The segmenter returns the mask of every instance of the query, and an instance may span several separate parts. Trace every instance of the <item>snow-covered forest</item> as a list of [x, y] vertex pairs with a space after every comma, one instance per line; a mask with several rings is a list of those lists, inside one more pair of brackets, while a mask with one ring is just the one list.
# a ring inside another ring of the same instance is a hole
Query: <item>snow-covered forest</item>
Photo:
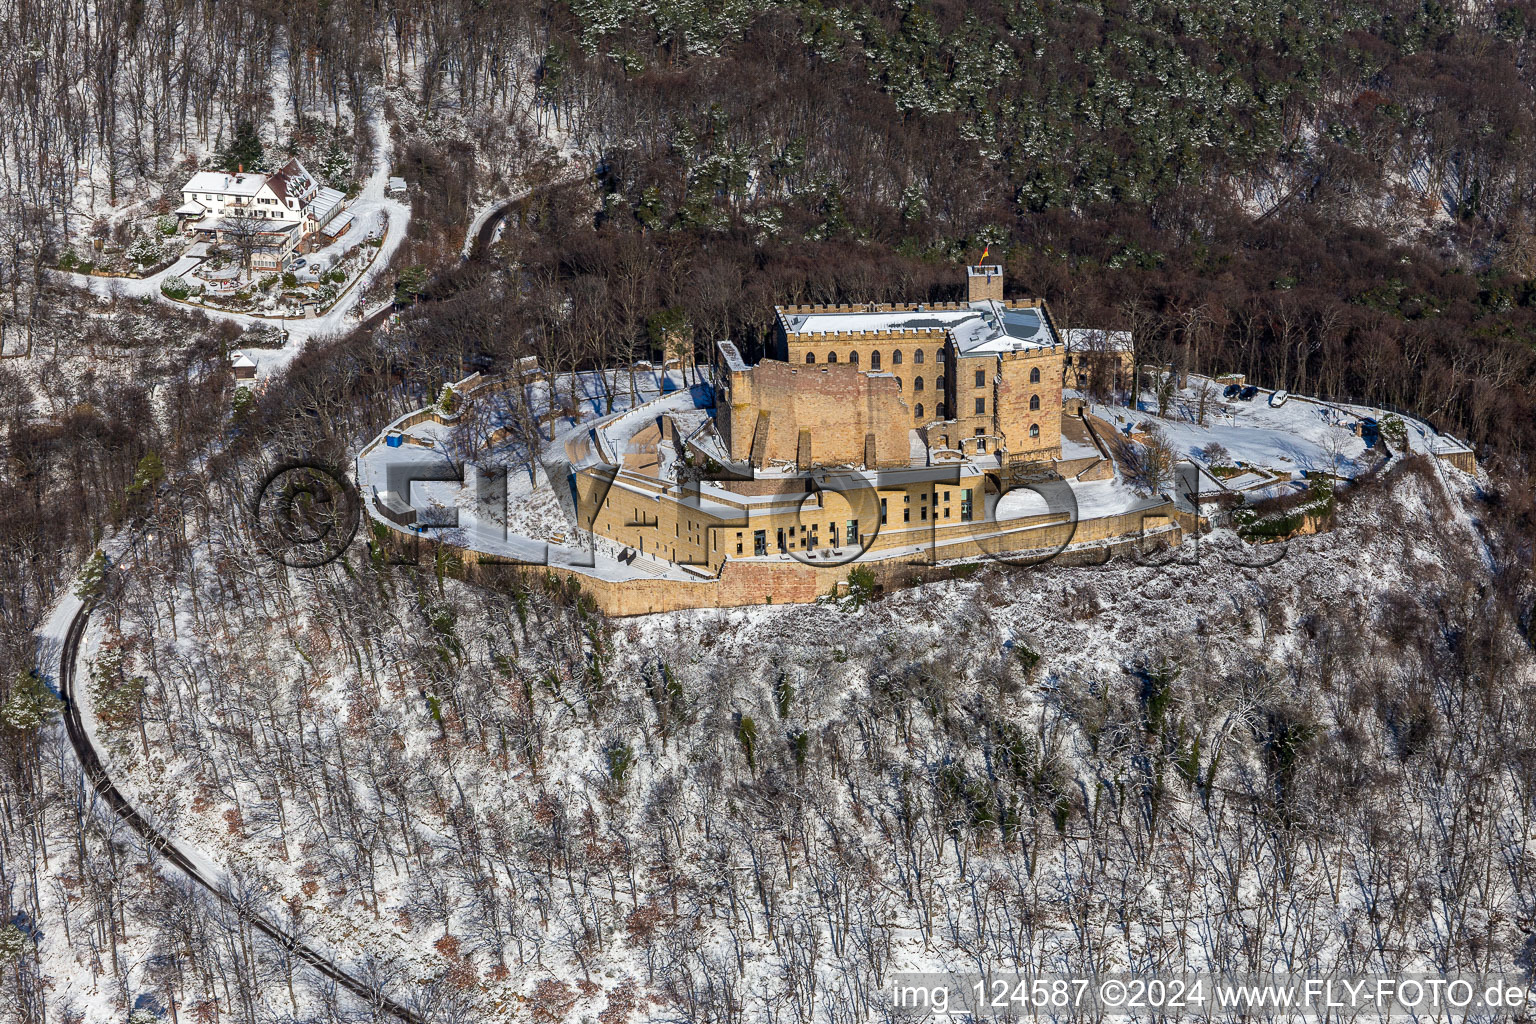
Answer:
[[[1536, 509], [1536, 213], [1530, 175], [1536, 9], [1528, 0], [1243, 3], [611, 2], [2, 0], [0, 29], [0, 1022], [518, 1021], [851, 1024], [890, 1017], [882, 986], [913, 969], [1531, 972], [1536, 902], [1532, 722]], [[1235, 567], [1221, 530], [1164, 565], [969, 567], [924, 585], [807, 605], [608, 620], [578, 590], [534, 572], [474, 572], [444, 555], [397, 565], [365, 527], [339, 560], [291, 570], [260, 554], [249, 523], [252, 491], [285, 458], [345, 466], [381, 428], [474, 371], [566, 375], [710, 352], [725, 337], [754, 359], [771, 340], [776, 302], [955, 301], [961, 265], [988, 247], [1015, 291], [1047, 300], [1058, 326], [1126, 329], [1160, 380], [1235, 372], [1264, 387], [1401, 409], [1476, 448], [1475, 475], [1408, 455], [1340, 495], [1327, 532], [1289, 540], [1269, 569]], [[56, 272], [71, 245], [145, 252], [193, 171], [239, 161], [253, 137], [265, 163], [298, 154], [331, 181], [400, 177], [410, 211], [352, 319], [275, 325], [164, 302], [156, 289]], [[96, 790], [71, 739], [71, 711], [98, 741], [110, 780], [218, 891], [203, 888]], [[81, 606], [90, 605], [68, 709], [58, 662]], [[260, 379], [234, 380], [233, 352], [255, 353]]]
[[[1415, 459], [1349, 500], [1346, 528], [1294, 542], [1276, 566], [1237, 570], [1211, 537], [1196, 564], [982, 572], [872, 602], [605, 621], [572, 592], [533, 571], [463, 584], [429, 562], [405, 572], [363, 548], [319, 573], [294, 574], [252, 557], [228, 494], [177, 493], [155, 508], [153, 537], [135, 541], [106, 580], [84, 653], [97, 728], [119, 787], [226, 872], [229, 892], [368, 976], [424, 1019], [880, 1020], [890, 1016], [883, 985], [899, 970], [1014, 970], [1509, 971], [1523, 963], [1535, 901], [1529, 813], [1532, 656], [1484, 575], [1482, 541], [1460, 514], [1467, 492]], [[48, 930], [16, 966], [27, 999], [56, 1020], [151, 993], [199, 1018], [326, 1020], [349, 1000], [195, 888], [154, 874], [154, 855], [94, 803], [58, 734], [38, 733], [37, 784], [55, 794], [13, 838], [15, 907]]]

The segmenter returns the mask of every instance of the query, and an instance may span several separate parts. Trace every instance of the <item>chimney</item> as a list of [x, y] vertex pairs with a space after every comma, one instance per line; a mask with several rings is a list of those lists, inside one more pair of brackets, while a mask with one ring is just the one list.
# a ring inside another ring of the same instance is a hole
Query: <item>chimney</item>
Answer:
[[972, 265], [967, 267], [968, 289], [968, 300], [972, 302], [988, 300], [1003, 301], [1003, 270], [1001, 265]]

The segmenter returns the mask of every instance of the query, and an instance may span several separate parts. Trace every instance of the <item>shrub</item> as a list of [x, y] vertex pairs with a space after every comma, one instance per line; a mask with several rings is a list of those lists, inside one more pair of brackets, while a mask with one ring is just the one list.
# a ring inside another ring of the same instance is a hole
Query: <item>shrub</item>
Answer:
[[872, 599], [875, 593], [876, 583], [873, 571], [867, 567], [855, 567], [849, 571], [846, 604], [851, 610], [856, 610]]
[[1407, 452], [1408, 446], [1408, 432], [1404, 421], [1398, 415], [1389, 415], [1380, 422], [1379, 429], [1380, 436], [1395, 453], [1403, 454]]
[[290, 271], [285, 271], [281, 276], [282, 284], [284, 288], [292, 289], [298, 287], [298, 280], [296, 275]]
[[757, 738], [757, 729], [754, 721], [751, 717], [743, 716], [738, 719], [737, 738], [741, 746], [749, 768], [750, 772], [755, 775], [755, 753]]
[[156, 223], [156, 227], [161, 234], [167, 236], [171, 236], [175, 234], [178, 226], [177, 217], [167, 214], [157, 218]]
[[610, 777], [615, 783], [623, 784], [635, 760], [633, 748], [627, 744], [614, 744], [607, 748], [606, 753]]
[[186, 280], [176, 275], [170, 275], [161, 282], [161, 292], [172, 299], [185, 300], [191, 293], [191, 287]]
[[80, 263], [79, 258], [72, 247], [66, 249], [60, 256], [58, 265], [62, 268], [67, 269], [72, 269], [77, 267]]
[[264, 292], [268, 291], [279, 283], [280, 278], [278, 274], [272, 274], [262, 277], [259, 283], [259, 288]]

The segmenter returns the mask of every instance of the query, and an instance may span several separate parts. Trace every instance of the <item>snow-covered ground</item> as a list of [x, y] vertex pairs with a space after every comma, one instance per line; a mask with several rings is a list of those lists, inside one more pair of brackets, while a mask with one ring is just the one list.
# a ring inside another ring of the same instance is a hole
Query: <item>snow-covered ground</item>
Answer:
[[[1381, 870], [1432, 880], [1478, 836], [1435, 827], [1434, 804], [1470, 784], [1500, 850], [1530, 848], [1530, 822], [1516, 794], [1451, 767], [1419, 765], [1334, 688], [1380, 658], [1401, 595], [1463, 593], [1465, 541], [1442, 532], [1446, 506], [1469, 500], [1469, 487], [1445, 492], [1433, 476], [1409, 475], [1356, 510], [1354, 524], [1291, 544], [1285, 559], [1260, 571], [1228, 565], [1214, 536], [1197, 562], [982, 572], [864, 604], [701, 610], [600, 625], [534, 591], [526, 603], [425, 574], [369, 574], [366, 563], [323, 573], [325, 585], [218, 562], [219, 544], [198, 548], [197, 569], [171, 583], [130, 564], [122, 620], [138, 670], [150, 675], [149, 754], [105, 743], [112, 775], [144, 801], [174, 810], [178, 842], [261, 881], [248, 895], [259, 906], [299, 908], [315, 940], [353, 962], [396, 964], [391, 991], [433, 994], [451, 970], [468, 970], [457, 1020], [680, 1020], [706, 969], [731, 980], [738, 1020], [772, 1022], [797, 998], [864, 1000], [872, 1014], [839, 1013], [835, 1022], [877, 1019], [890, 972], [965, 970], [1211, 969], [1230, 966], [1235, 947], [1254, 971], [1434, 970], [1453, 941], [1433, 923], [1471, 901], [1514, 919], [1521, 897], [1510, 887], [1384, 886]], [[90, 995], [89, 975], [54, 929], [39, 950], [61, 997]], [[1312, 737], [1292, 776], [1278, 776], [1267, 735], [1295, 715]], [[1478, 936], [1489, 970], [1514, 970], [1523, 937], [1511, 923]], [[1164, 724], [1144, 710], [1145, 672], [1172, 664]], [[47, 890], [47, 913], [85, 924], [88, 910], [63, 883]], [[1361, 836], [1390, 823], [1406, 840], [1390, 865]], [[570, 988], [570, 1016], [539, 1011], [541, 985]], [[135, 991], [161, 991], [141, 958], [125, 968]], [[148, 943], [169, 934], [132, 905], [127, 912]], [[1530, 682], [1529, 655], [1510, 665], [1506, 687]], [[756, 751], [743, 754], [742, 721], [756, 723]], [[624, 1015], [626, 984], [642, 993], [638, 1015]], [[1356, 767], [1371, 785], [1330, 787]], [[1427, 743], [1455, 743], [1455, 730], [1433, 729]], [[633, 760], [621, 778], [612, 766], [617, 749]], [[229, 591], [219, 577], [234, 569], [246, 583]], [[158, 616], [174, 602], [177, 636]], [[46, 870], [68, 872], [66, 850]]]
[[1318, 403], [1297, 396], [1277, 408], [1269, 404], [1270, 392], [1262, 391], [1251, 401], [1223, 400], [1218, 397], [1208, 405], [1204, 426], [1197, 422], [1198, 378], [1191, 376], [1191, 386], [1180, 392], [1165, 418], [1158, 418], [1146, 400], [1140, 413], [1121, 407], [1093, 405], [1090, 413], [1118, 428], [1134, 427], [1147, 420], [1154, 420], [1181, 457], [1207, 463], [1201, 451], [1213, 442], [1221, 445], [1238, 464], [1258, 466], [1298, 477], [1305, 471], [1322, 471], [1351, 477], [1364, 470], [1366, 463], [1366, 443], [1349, 428], [1359, 419], [1344, 407]]

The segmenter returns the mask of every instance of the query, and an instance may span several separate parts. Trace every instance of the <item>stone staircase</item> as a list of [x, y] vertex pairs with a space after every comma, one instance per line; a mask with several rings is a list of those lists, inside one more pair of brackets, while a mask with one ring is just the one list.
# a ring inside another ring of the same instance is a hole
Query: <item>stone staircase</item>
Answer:
[[669, 567], [645, 555], [636, 554], [629, 566], [638, 572], [651, 577], [663, 577], [669, 572]]

